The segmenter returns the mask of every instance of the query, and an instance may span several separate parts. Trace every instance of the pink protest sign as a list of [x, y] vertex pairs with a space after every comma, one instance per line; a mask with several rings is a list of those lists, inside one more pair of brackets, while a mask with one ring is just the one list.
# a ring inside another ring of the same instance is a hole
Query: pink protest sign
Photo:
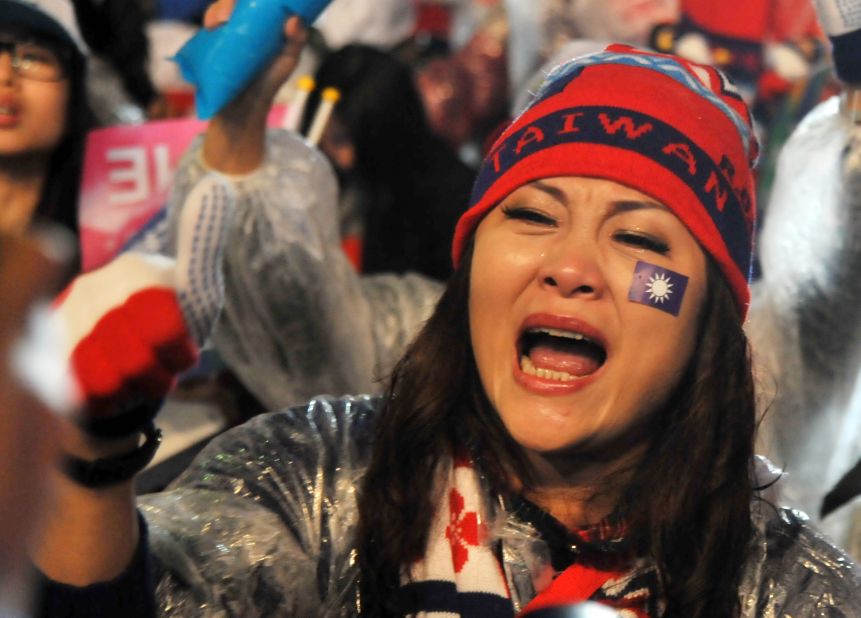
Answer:
[[[85, 153], [79, 215], [82, 266], [85, 271], [91, 270], [105, 263], [115, 256], [138, 230], [163, 209], [168, 197], [173, 176], [181, 156], [195, 137], [205, 129], [206, 123], [192, 118], [149, 122], [141, 125], [112, 127], [96, 130], [89, 135]], [[270, 126], [280, 126], [285, 109], [279, 105], [269, 117]]]

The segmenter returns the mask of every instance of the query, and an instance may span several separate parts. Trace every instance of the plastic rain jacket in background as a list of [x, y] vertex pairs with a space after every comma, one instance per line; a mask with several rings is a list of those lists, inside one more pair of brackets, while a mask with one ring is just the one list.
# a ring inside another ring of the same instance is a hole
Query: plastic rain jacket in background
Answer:
[[[357, 570], [353, 537], [357, 520], [356, 491], [370, 457], [373, 423], [380, 400], [368, 398], [321, 399], [281, 412], [262, 415], [215, 439], [166, 492], [141, 498], [141, 509], [149, 525], [151, 549], [162, 571], [157, 587], [158, 602], [164, 616], [241, 616], [245, 618], [276, 616], [353, 616], [357, 614]], [[740, 591], [744, 618], [776, 618], [786, 616], [849, 618], [861, 616], [861, 573], [848, 557], [816, 533], [798, 512], [777, 509], [758, 501], [754, 505], [755, 540]], [[489, 530], [502, 545], [504, 568], [517, 610], [535, 595], [532, 574], [541, 573], [548, 560], [548, 550], [532, 526], [496, 508]]]
[[[757, 449], [786, 471], [780, 501], [816, 516], [827, 492], [861, 459], [861, 387], [857, 384], [861, 365], [861, 166], [861, 125], [855, 125], [840, 112], [837, 96], [811, 110], [782, 149], [758, 247], [763, 277], [752, 286], [752, 304], [746, 329], [754, 355], [760, 411], [764, 413]], [[816, 523], [857, 559], [861, 559], [861, 497]]]
[[[268, 133], [265, 160], [260, 169], [246, 176], [232, 178], [237, 190], [237, 212], [224, 250], [225, 304], [211, 340], [222, 358], [266, 408], [272, 410], [307, 401], [315, 395], [380, 392], [377, 380], [386, 376], [432, 310], [443, 286], [416, 274], [358, 276], [340, 248], [336, 178], [324, 156], [292, 133], [276, 130]], [[196, 140], [179, 166], [168, 211], [168, 226], [175, 230], [181, 204], [193, 185], [209, 171], [201, 159], [202, 140]]]

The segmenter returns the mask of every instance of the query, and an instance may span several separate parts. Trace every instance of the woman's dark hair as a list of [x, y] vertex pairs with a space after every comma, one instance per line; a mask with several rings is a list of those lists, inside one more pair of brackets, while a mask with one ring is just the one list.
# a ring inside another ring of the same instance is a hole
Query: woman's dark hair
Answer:
[[[708, 261], [708, 294], [701, 314], [699, 343], [687, 370], [669, 403], [655, 414], [652, 437], [644, 457], [637, 465], [621, 506], [633, 545], [640, 556], [649, 556], [660, 570], [670, 616], [726, 618], [739, 615], [738, 589], [752, 534], [750, 514], [755, 408], [749, 349], [732, 293], [715, 265]], [[369, 615], [396, 615], [389, 602], [399, 585], [402, 568], [423, 557], [438, 498], [435, 494], [437, 474], [455, 448], [468, 447], [494, 492], [505, 492], [512, 473], [529, 484], [528, 464], [483, 393], [471, 347], [467, 312], [471, 247], [446, 289], [434, 313], [394, 371], [379, 419], [373, 457], [360, 491], [358, 542], [363, 610]]]
[[319, 103], [321, 90], [334, 86], [342, 94], [333, 114], [346, 128], [355, 151], [355, 169], [341, 175], [342, 182], [353, 183], [360, 196], [360, 208], [365, 227], [363, 259], [364, 273], [414, 270], [438, 279], [447, 278], [451, 272], [449, 250], [455, 224], [468, 202], [474, 174], [430, 128], [412, 69], [394, 55], [364, 45], [349, 45], [325, 57], [315, 75], [317, 87], [309, 98], [302, 124], [307, 131]]
[[699, 344], [674, 396], [657, 416], [654, 436], [630, 483], [626, 499], [629, 525], [637, 548], [655, 559], [662, 576], [668, 603], [667, 616], [714, 617], [740, 615], [738, 588], [753, 534], [750, 509], [755, 490], [753, 469], [754, 445], [757, 422], [754, 386], [749, 346], [734, 297], [716, 265], [708, 259], [708, 289], [700, 325]]
[[141, 0], [72, 0], [76, 20], [82, 36], [91, 50], [109, 63], [119, 77], [125, 91], [137, 105], [145, 110], [158, 95], [147, 69], [149, 57], [149, 43], [146, 33], [146, 12]]
[[86, 59], [77, 49], [56, 41], [48, 41], [57, 47], [62, 56], [69, 81], [69, 98], [67, 106], [65, 131], [63, 136], [51, 155], [42, 194], [35, 213], [38, 218], [61, 224], [77, 236], [78, 230], [78, 203], [85, 144], [87, 133], [96, 125], [86, 92]]

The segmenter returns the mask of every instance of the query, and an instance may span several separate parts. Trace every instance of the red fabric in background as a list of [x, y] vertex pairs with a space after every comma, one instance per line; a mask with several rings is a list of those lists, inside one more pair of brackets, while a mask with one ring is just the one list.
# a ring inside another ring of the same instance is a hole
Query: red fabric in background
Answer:
[[682, 0], [681, 9], [692, 21], [713, 33], [729, 37], [761, 42], [768, 40], [777, 41], [796, 40], [807, 36], [820, 37], [821, 32], [811, 0], [722, 0], [719, 4], [712, 0]]
[[417, 26], [417, 33], [430, 35], [438, 38], [447, 39], [450, 31], [451, 23], [451, 12], [448, 6], [439, 3], [419, 0], [417, 4], [418, 13]]
[[348, 259], [357, 272], [361, 273], [363, 270], [362, 260], [363, 250], [363, 244], [361, 236], [357, 234], [352, 234], [344, 237], [341, 242], [342, 248]]
[[694, 23], [716, 34], [754, 41], [762, 41], [768, 29], [772, 0], [722, 0], [718, 6], [714, 0], [683, 0], [681, 4], [682, 12], [688, 16]]

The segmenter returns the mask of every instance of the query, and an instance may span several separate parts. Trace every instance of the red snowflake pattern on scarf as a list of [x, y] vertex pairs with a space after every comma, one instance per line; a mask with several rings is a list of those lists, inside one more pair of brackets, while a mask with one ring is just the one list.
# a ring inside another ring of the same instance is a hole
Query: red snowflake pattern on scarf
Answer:
[[478, 547], [480, 539], [480, 526], [477, 513], [464, 511], [465, 505], [464, 497], [455, 489], [451, 489], [449, 496], [450, 522], [446, 528], [445, 535], [450, 544], [455, 572], [460, 573], [469, 558], [468, 546]]

